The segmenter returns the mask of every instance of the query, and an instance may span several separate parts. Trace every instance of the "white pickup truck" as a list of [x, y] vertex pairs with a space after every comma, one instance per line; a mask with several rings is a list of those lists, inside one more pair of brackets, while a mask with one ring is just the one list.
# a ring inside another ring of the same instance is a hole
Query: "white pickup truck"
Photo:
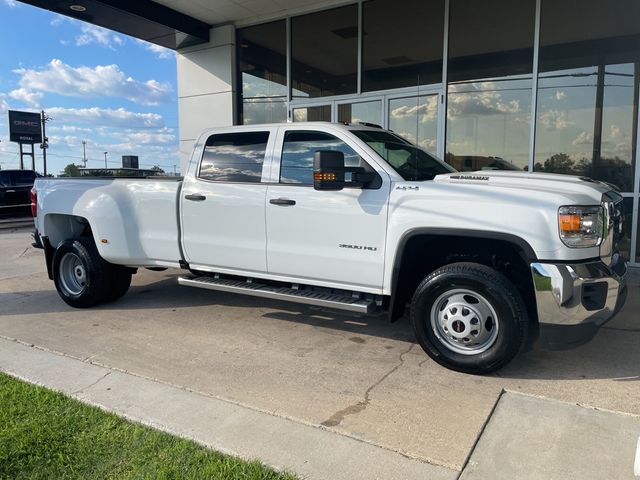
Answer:
[[608, 184], [578, 177], [510, 171], [459, 172], [393, 133], [373, 126], [316, 123], [227, 127], [208, 130], [197, 140], [184, 178], [117, 179], [37, 179], [32, 194], [37, 243], [43, 245], [49, 274], [63, 300], [73, 307], [89, 307], [124, 296], [137, 268], [181, 268], [186, 272], [177, 280], [181, 285], [259, 296], [357, 312], [388, 311], [392, 321], [402, 317], [407, 304], [417, 340], [429, 356], [446, 367], [470, 373], [489, 373], [507, 364], [520, 350], [538, 340], [551, 348], [568, 348], [588, 341], [623, 305], [626, 295], [626, 264], [616, 250], [621, 233], [621, 196]]

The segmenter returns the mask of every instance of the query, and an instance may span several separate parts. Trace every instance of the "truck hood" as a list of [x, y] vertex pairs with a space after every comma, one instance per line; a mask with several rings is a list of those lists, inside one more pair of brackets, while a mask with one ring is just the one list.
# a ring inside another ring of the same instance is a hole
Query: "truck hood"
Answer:
[[616, 188], [608, 184], [583, 177], [559, 174], [543, 173], [534, 173], [511, 171], [477, 171], [475, 172], [458, 172], [436, 176], [433, 181], [437, 183], [454, 184], [463, 184], [496, 188], [526, 190], [563, 196], [570, 200], [582, 202], [588, 199], [599, 205], [603, 194]]

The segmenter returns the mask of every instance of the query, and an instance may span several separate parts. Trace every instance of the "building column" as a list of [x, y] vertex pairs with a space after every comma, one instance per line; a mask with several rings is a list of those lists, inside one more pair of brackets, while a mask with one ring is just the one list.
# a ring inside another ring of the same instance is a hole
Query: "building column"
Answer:
[[209, 43], [182, 49], [177, 52], [177, 80], [179, 121], [180, 157], [181, 173], [185, 174], [194, 143], [202, 131], [207, 128], [233, 125], [235, 118], [235, 29], [231, 24], [211, 29]]

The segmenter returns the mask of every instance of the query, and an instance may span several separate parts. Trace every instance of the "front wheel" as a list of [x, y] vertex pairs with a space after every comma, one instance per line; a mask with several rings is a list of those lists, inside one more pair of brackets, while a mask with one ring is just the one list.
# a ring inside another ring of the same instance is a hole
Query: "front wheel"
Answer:
[[489, 267], [474, 263], [455, 263], [443, 267], [429, 274], [416, 289], [411, 306], [411, 319], [417, 339], [427, 354], [438, 363], [448, 368], [466, 373], [485, 374], [498, 370], [512, 360], [524, 344], [527, 335], [529, 322], [525, 305], [516, 287], [503, 275]]

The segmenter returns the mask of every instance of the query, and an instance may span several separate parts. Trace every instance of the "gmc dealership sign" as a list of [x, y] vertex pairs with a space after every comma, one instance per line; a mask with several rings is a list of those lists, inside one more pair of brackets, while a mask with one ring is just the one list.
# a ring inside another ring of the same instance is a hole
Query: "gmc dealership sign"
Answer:
[[8, 113], [9, 115], [9, 119], [10, 141], [26, 144], [42, 143], [41, 124], [41, 117], [39, 113], [34, 113], [10, 110]]

